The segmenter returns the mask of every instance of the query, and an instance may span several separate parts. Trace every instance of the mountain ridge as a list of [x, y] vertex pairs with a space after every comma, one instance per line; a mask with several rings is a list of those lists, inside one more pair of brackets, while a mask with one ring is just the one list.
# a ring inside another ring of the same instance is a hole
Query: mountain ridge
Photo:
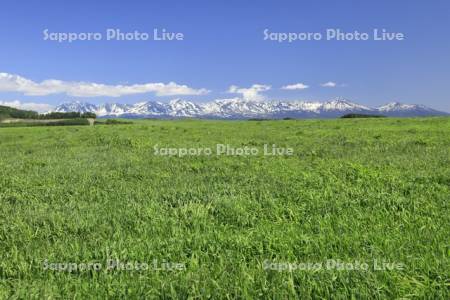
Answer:
[[80, 101], [75, 101], [59, 105], [52, 111], [59, 112], [91, 112], [96, 113], [98, 117], [111, 118], [115, 117], [130, 118], [194, 118], [227, 119], [272, 118], [334, 118], [350, 113], [381, 114], [387, 116], [407, 117], [418, 116], [429, 116], [450, 115], [445, 112], [435, 110], [424, 105], [393, 102], [377, 107], [369, 107], [352, 102], [342, 98], [337, 98], [326, 102], [310, 101], [249, 101], [238, 98], [231, 98], [202, 103], [197, 103], [181, 99], [174, 99], [166, 103], [157, 101], [147, 101], [130, 104], [109, 103], [97, 105]]

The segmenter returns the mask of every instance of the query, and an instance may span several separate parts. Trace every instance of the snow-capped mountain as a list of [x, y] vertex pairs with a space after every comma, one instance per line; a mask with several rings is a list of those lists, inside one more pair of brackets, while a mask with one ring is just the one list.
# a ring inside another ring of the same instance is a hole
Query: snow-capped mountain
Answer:
[[223, 99], [205, 103], [196, 103], [176, 98], [168, 103], [150, 101], [133, 104], [108, 104], [96, 105], [78, 101], [62, 104], [56, 107], [53, 111], [60, 112], [92, 112], [101, 117], [146, 118], [144, 117], [161, 118], [194, 117], [199, 118], [236, 119], [259, 118], [283, 118], [287, 117], [298, 118], [327, 118], [338, 117], [350, 113], [356, 113], [377, 114], [389, 116], [412, 116], [445, 115], [449, 114], [420, 105], [402, 104], [395, 101], [377, 108], [371, 108], [340, 98], [325, 102], [291, 101], [249, 101], [237, 98]]
[[97, 112], [99, 109], [99, 107], [93, 104], [91, 104], [79, 101], [75, 101], [68, 103], [64, 103], [56, 107], [53, 111], [56, 112], [78, 112], [82, 113], [91, 112]]
[[167, 108], [167, 113], [172, 116], [177, 117], [188, 117], [201, 115], [203, 113], [203, 109], [200, 105], [187, 101], [185, 101], [180, 99], [177, 99], [170, 101]]
[[261, 115], [265, 115], [269, 113], [274, 111], [272, 107], [273, 103], [269, 102], [250, 101], [246, 101], [236, 98], [231, 99], [225, 99], [217, 100], [213, 102], [207, 103], [203, 105], [203, 111], [204, 115], [208, 115], [220, 117], [224, 118], [255, 117]]
[[352, 112], [357, 111], [371, 111], [372, 109], [368, 107], [354, 103], [348, 101], [342, 98], [339, 98], [334, 100], [326, 102], [320, 107], [323, 111], [348, 111]]
[[404, 104], [397, 102], [392, 102], [377, 108], [381, 114], [387, 114], [391, 116], [407, 116], [413, 112], [416, 116], [439, 115], [447, 114], [425, 106], [424, 105], [410, 104]]

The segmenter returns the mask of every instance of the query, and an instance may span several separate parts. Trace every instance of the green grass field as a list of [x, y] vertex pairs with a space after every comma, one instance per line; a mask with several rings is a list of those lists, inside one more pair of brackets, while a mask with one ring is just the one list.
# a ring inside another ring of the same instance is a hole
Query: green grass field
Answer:
[[[142, 120], [130, 125], [12, 128], [0, 128], [0, 298], [59, 298], [63, 299], [116, 298], [268, 298], [272, 299], [311, 298], [367, 299], [406, 298], [450, 299], [450, 247], [450, 118], [383, 119], [363, 119], [264, 121], [162, 121]], [[153, 146], [177, 148], [200, 147], [215, 148], [217, 143], [261, 148], [266, 144], [294, 148], [293, 156], [197, 156], [171, 157], [154, 155]], [[336, 267], [310, 269], [299, 267], [309, 263], [324, 266], [331, 261], [339, 261], [351, 267], [366, 262], [369, 269], [341, 270]], [[106, 269], [108, 258], [125, 263], [149, 263], [148, 270]], [[103, 268], [64, 271], [62, 263], [82, 264], [95, 263]], [[385, 263], [385, 270], [374, 269], [373, 262]]]

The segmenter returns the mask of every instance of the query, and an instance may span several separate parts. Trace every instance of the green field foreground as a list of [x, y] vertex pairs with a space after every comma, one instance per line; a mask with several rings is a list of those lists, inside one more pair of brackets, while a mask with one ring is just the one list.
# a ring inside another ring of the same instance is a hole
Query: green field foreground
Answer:
[[[277, 299], [300, 298], [380, 299], [393, 298], [450, 299], [450, 118], [367, 119], [256, 121], [200, 121], [190, 120], [168, 121], [142, 120], [130, 125], [10, 128], [0, 128], [0, 298], [79, 299], [104, 298], [212, 298]], [[205, 147], [215, 148], [217, 144], [262, 148], [264, 144], [294, 148], [293, 156], [198, 156], [172, 157], [155, 155], [153, 146], [176, 148]], [[106, 268], [110, 260], [135, 265], [132, 269]], [[331, 261], [341, 262], [347, 266], [343, 269], [325, 266]], [[80, 269], [61, 270], [66, 262]], [[148, 263], [150, 268], [143, 270], [143, 263]], [[367, 264], [367, 269], [358, 268], [362, 264]]]

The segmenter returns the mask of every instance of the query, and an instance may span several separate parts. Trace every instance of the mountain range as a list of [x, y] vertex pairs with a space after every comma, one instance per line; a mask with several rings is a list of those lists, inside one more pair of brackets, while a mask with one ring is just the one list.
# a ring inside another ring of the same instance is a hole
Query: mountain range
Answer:
[[189, 118], [230, 119], [269, 118], [336, 118], [348, 113], [369, 114], [374, 114], [388, 116], [403, 117], [449, 115], [448, 113], [438, 111], [423, 105], [405, 104], [394, 102], [375, 108], [365, 106], [340, 98], [325, 102], [293, 101], [250, 101], [237, 98], [232, 98], [203, 103], [197, 103], [179, 99], [175, 99], [167, 103], [152, 101], [141, 102], [134, 104], [121, 104], [115, 103], [98, 105], [77, 101], [62, 104], [57, 106], [53, 111], [58, 112], [94, 112], [98, 117], [109, 118], [119, 117], [124, 118]]

